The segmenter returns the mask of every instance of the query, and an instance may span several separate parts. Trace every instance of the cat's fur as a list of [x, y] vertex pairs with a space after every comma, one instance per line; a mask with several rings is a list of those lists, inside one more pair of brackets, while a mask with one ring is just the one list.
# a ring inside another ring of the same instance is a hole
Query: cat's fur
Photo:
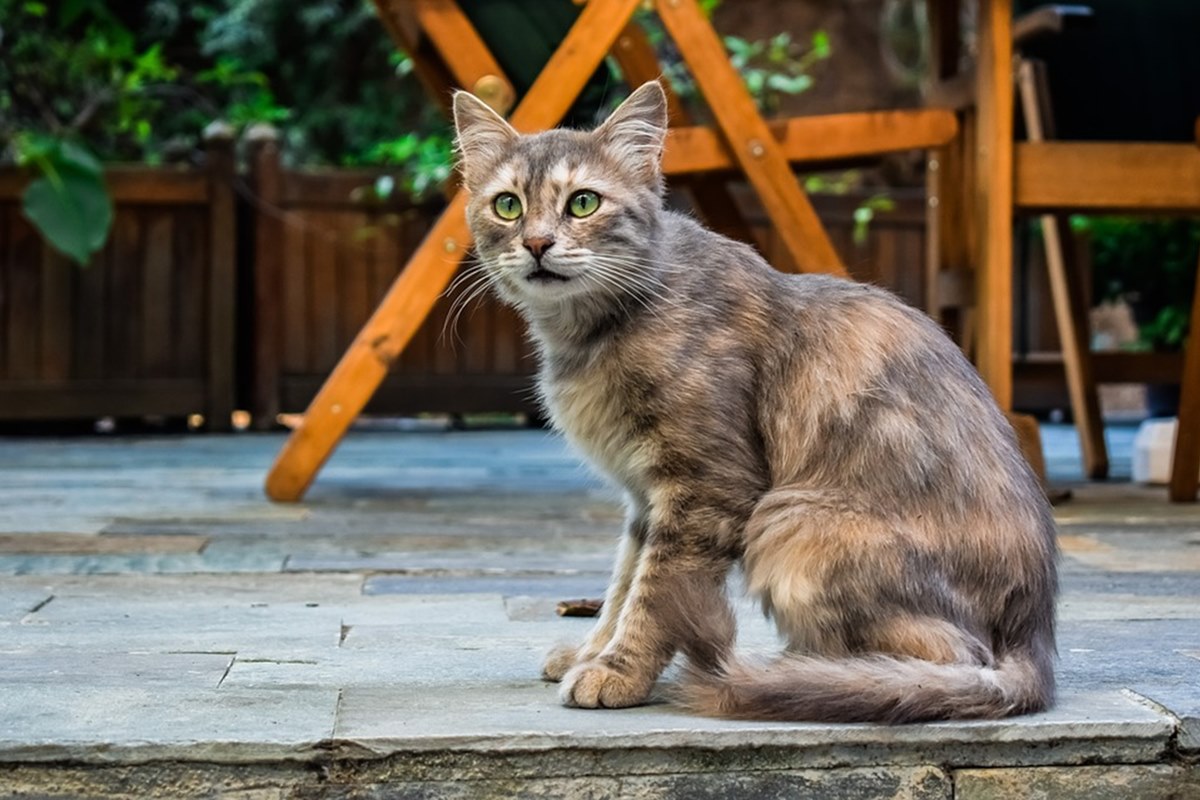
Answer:
[[[930, 319], [878, 288], [836, 278], [777, 273], [752, 250], [663, 207], [660, 162], [666, 127], [666, 102], [658, 83], [642, 86], [596, 131], [557, 130], [522, 137], [474, 97], [460, 92], [453, 103], [471, 227], [485, 274], [496, 292], [524, 314], [541, 355], [540, 389], [555, 425], [628, 493], [628, 522], [600, 620], [583, 645], [550, 653], [545, 678], [562, 682], [562, 701], [580, 707], [621, 707], [640, 704], [677, 650], [688, 655], [683, 701], [703, 713], [756, 719], [905, 721], [965, 717], [995, 717], [1047, 708], [1053, 699], [1056, 532], [1045, 496], [1018, 449], [1013, 432], [969, 362]], [[734, 627], [725, 589], [727, 572], [736, 563], [788, 642], [787, 652], [769, 664], [748, 663], [733, 654]], [[598, 211], [580, 220], [565, 212], [570, 196], [584, 188], [602, 197]], [[493, 210], [493, 200], [503, 191], [517, 194], [524, 216], [507, 222]]]

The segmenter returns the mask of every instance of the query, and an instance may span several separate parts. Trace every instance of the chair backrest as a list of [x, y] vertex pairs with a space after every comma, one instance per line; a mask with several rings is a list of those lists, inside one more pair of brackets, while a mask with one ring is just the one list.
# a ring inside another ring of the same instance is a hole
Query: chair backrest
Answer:
[[[1195, 122], [1200, 110], [1200, 0], [1079, 0], [1094, 9], [1093, 23], [1032, 42], [1022, 49], [1029, 56], [1046, 61], [1058, 138], [1076, 140], [1143, 141], [1191, 141], [1195, 135]], [[1046, 4], [1035, 0], [1016, 0], [1015, 11], [1021, 14]]]

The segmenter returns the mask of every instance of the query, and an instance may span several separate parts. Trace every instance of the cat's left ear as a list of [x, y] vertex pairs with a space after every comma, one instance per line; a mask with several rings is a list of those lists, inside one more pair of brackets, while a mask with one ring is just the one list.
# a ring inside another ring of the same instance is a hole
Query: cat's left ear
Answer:
[[453, 113], [456, 130], [456, 145], [459, 155], [460, 167], [468, 189], [478, 185], [479, 181], [503, 158], [509, 146], [520, 135], [503, 118], [475, 96], [465, 91], [457, 91], [453, 97]]
[[644, 84], [632, 93], [597, 130], [596, 134], [609, 150], [633, 171], [650, 181], [657, 182], [661, 180], [661, 162], [668, 125], [668, 113], [665, 93], [659, 81], [651, 81]]

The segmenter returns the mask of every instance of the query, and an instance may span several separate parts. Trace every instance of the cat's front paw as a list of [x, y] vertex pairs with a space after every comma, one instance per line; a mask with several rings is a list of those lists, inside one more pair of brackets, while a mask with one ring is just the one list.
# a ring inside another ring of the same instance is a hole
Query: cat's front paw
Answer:
[[579, 647], [563, 643], [555, 646], [548, 652], [543, 663], [542, 674], [543, 680], [550, 682], [559, 682], [579, 660]]
[[588, 661], [576, 665], [563, 678], [559, 696], [565, 706], [588, 708], [623, 708], [643, 704], [649, 695], [654, 681], [628, 675], [610, 667], [599, 661]]

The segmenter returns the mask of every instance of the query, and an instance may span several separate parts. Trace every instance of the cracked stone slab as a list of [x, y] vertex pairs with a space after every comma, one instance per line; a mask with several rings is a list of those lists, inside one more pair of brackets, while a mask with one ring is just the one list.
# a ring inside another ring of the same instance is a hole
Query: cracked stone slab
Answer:
[[233, 661], [233, 654], [201, 653], [90, 652], [84, 658], [74, 652], [40, 652], [4, 653], [0, 662], [5, 683], [33, 686], [59, 686], [76, 683], [93, 688], [102, 687], [159, 686], [163, 687], [216, 688], [226, 675]]
[[1172, 684], [1168, 685], [1144, 683], [1134, 683], [1133, 691], [1159, 705], [1179, 721], [1178, 747], [1181, 751], [1187, 753], [1200, 753], [1200, 681], [1183, 684]]
[[12, 586], [6, 586], [0, 589], [0, 623], [10, 622], [18, 622], [28, 614], [48, 602], [53, 596], [53, 592], [49, 587], [43, 586], [31, 585], [22, 587]]

